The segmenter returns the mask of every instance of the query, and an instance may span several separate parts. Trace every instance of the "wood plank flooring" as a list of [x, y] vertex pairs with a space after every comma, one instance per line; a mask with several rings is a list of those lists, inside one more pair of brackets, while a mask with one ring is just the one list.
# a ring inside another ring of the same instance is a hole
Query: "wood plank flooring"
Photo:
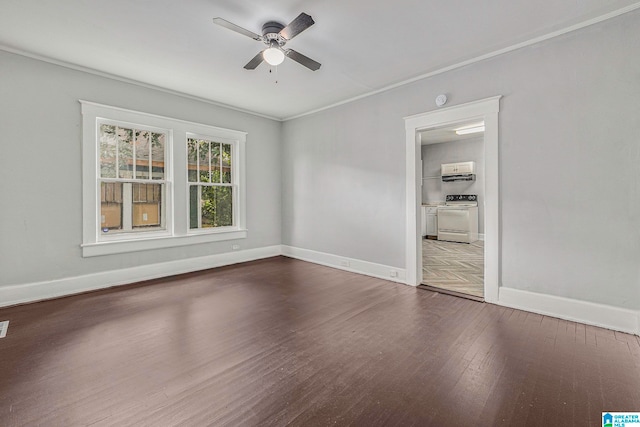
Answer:
[[427, 239], [423, 239], [423, 278], [422, 283], [431, 287], [453, 292], [454, 293], [465, 294], [484, 299], [484, 241], [477, 241], [470, 244]]
[[0, 426], [372, 426], [600, 426], [601, 411], [640, 411], [640, 344], [639, 337], [459, 298], [282, 257], [275, 258], [0, 310], [0, 320], [11, 320], [7, 337], [0, 340]]

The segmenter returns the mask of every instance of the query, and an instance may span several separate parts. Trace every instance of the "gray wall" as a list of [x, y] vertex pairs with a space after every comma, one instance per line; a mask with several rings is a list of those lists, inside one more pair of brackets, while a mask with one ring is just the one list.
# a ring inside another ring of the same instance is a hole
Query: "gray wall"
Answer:
[[[422, 173], [423, 177], [422, 186], [422, 202], [444, 202], [447, 194], [474, 194], [478, 196], [478, 217], [480, 234], [484, 234], [484, 144], [483, 137], [423, 145], [422, 154], [423, 168]], [[476, 165], [476, 179], [472, 181], [465, 181], [443, 182], [440, 177], [441, 171], [441, 164], [448, 163], [464, 162], [466, 161], [474, 161]]]
[[634, 12], [530, 47], [285, 123], [283, 129], [283, 243], [402, 268], [405, 264], [405, 137], [403, 117], [435, 109], [433, 101], [439, 93], [447, 93], [451, 106], [501, 94], [499, 158], [500, 162], [501, 286], [636, 309], [640, 308], [640, 140], [640, 54], [640, 12]]
[[[281, 123], [158, 91], [58, 66], [0, 51], [0, 133], [2, 152], [0, 159], [0, 286], [36, 282], [231, 251], [231, 243], [240, 243], [241, 250], [281, 244], [280, 153]], [[248, 239], [90, 258], [81, 258], [82, 222], [81, 117], [79, 99], [85, 100], [227, 128], [247, 131], [247, 217]]]

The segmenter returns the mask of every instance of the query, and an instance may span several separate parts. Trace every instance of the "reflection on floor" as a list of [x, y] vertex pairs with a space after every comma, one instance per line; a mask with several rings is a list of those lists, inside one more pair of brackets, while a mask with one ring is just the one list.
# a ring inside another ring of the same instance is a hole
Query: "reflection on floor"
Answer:
[[423, 284], [433, 287], [482, 298], [484, 297], [484, 241], [477, 241], [470, 244], [423, 239]]

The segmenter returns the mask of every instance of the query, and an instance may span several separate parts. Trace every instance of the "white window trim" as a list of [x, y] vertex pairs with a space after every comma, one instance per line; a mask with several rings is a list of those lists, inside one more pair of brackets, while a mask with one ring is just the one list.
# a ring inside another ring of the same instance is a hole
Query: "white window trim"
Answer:
[[[240, 145], [237, 140], [210, 135], [191, 133], [187, 133], [187, 139], [194, 139], [207, 140], [213, 142], [217, 142], [231, 145], [232, 155], [231, 184], [218, 184], [222, 186], [229, 186], [233, 188], [232, 213], [233, 223], [239, 222], [240, 209], [237, 207], [240, 206], [239, 191], [240, 174], [238, 169], [235, 165], [235, 159], [245, 150], [241, 150]], [[222, 232], [231, 230], [236, 227], [220, 227], [215, 229], [209, 228], [200, 228], [188, 229], [188, 235], [196, 235], [210, 232], [210, 230], [217, 230]], [[193, 182], [189, 182], [187, 174], [187, 195], [189, 190], [188, 187], [192, 185], [205, 185], [210, 183]], [[189, 214], [189, 199], [187, 196], [187, 211]]]
[[[232, 130], [141, 112], [80, 100], [83, 119], [83, 231], [82, 256], [88, 257], [155, 249], [246, 238], [246, 179], [245, 160], [246, 132]], [[98, 128], [97, 123], [98, 119], [103, 119], [129, 123], [136, 126], [147, 126], [168, 130], [165, 173], [167, 202], [166, 213], [166, 229], [158, 232], [130, 233], [111, 236], [107, 239], [100, 237], [100, 213], [98, 195], [99, 160], [97, 142]], [[234, 169], [237, 176], [237, 194], [234, 198], [234, 226], [208, 229], [194, 231], [189, 229], [189, 213], [187, 173], [187, 137], [195, 134], [232, 142], [235, 148]]]

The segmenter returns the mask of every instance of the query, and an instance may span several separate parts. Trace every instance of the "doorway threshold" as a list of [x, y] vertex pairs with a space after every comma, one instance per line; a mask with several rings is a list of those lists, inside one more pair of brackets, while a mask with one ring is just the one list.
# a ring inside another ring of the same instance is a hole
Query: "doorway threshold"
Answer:
[[433, 292], [437, 292], [443, 294], [454, 296], [471, 300], [478, 302], [484, 302], [484, 298], [476, 296], [454, 291], [433, 286], [425, 284], [421, 284], [416, 287], [422, 289], [428, 290]]

